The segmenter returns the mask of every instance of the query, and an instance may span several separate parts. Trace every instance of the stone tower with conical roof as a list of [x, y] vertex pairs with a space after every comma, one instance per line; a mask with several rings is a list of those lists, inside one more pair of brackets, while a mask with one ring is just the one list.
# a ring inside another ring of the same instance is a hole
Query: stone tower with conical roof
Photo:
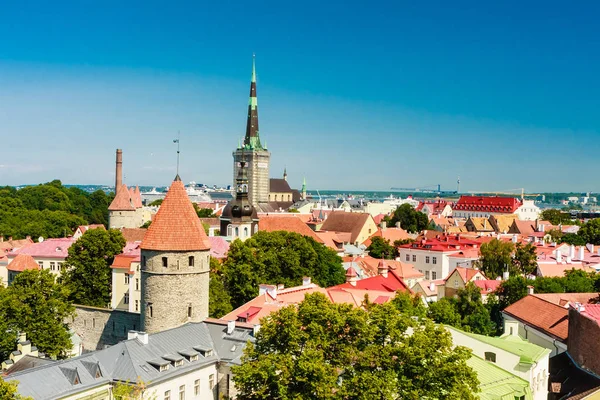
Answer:
[[233, 153], [234, 162], [233, 175], [233, 184], [235, 188], [239, 170], [243, 157], [246, 162], [248, 182], [248, 202], [258, 208], [260, 203], [269, 203], [269, 174], [270, 154], [267, 149], [266, 144], [264, 146], [260, 141], [258, 117], [258, 109], [256, 89], [256, 73], [254, 57], [253, 58], [252, 71], [247, 120], [246, 132], [244, 140]]
[[145, 235], [141, 244], [141, 325], [143, 330], [149, 333], [158, 332], [179, 326], [188, 322], [199, 322], [208, 317], [209, 303], [209, 258], [210, 242], [187, 194], [181, 179], [177, 176], [171, 185], [159, 210]]

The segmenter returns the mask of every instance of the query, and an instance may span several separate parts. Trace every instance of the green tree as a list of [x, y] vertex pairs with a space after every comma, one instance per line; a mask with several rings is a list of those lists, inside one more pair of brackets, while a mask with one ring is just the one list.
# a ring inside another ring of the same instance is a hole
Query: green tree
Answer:
[[30, 397], [24, 397], [18, 394], [18, 386], [19, 382], [15, 380], [9, 381], [8, 382], [4, 380], [0, 376], [0, 399], [5, 400], [34, 400]]
[[391, 303], [397, 310], [406, 315], [424, 318], [427, 316], [427, 310], [420, 295], [411, 295], [410, 293], [398, 291], [395, 296], [391, 301]]
[[589, 243], [596, 245], [600, 245], [600, 218], [596, 219], [593, 219], [589, 221], [582, 226], [576, 234], [581, 237], [585, 242], [584, 244]]
[[563, 232], [557, 229], [552, 229], [547, 232], [547, 233], [550, 237], [550, 241], [553, 242], [560, 243], [562, 242]]
[[508, 266], [512, 269], [512, 260], [511, 256], [514, 250], [514, 244], [510, 242], [504, 242], [497, 239], [492, 239], [491, 241], [482, 244], [480, 248], [480, 258], [477, 262], [477, 264], [484, 274], [490, 279], [494, 279], [499, 276], [501, 276]]
[[164, 199], [159, 199], [155, 200], [150, 203], [149, 202], [149, 206], [160, 206], [162, 203]]
[[532, 281], [531, 280], [531, 285], [534, 286], [534, 293], [565, 293], [564, 282], [564, 278], [548, 277], [539, 277]]
[[209, 316], [215, 318], [219, 318], [232, 311], [231, 301], [231, 297], [225, 288], [223, 283], [222, 266], [220, 262], [217, 259], [210, 257], [210, 271], [209, 294]]
[[416, 233], [426, 229], [429, 223], [427, 215], [419, 211], [416, 211], [410, 204], [406, 203], [398, 207], [389, 219], [386, 216], [387, 226], [395, 226], [398, 221], [400, 223], [401, 228], [409, 232]]
[[496, 328], [491, 319], [490, 314], [483, 304], [480, 290], [473, 282], [469, 282], [463, 289], [459, 289], [457, 293], [456, 309], [462, 318], [462, 327], [466, 330], [475, 333], [485, 335], [490, 335], [494, 333]]
[[[453, 348], [450, 334], [442, 327], [436, 326], [429, 320], [415, 320], [407, 315], [397, 312], [392, 304], [371, 304], [365, 310], [344, 304], [332, 304], [321, 293], [309, 295], [296, 307], [286, 307], [265, 319], [254, 344], [249, 344], [245, 349], [241, 365], [232, 368], [235, 383], [241, 399], [342, 399], [346, 400], [363, 399], [475, 399], [478, 386], [476, 374], [465, 362], [471, 355], [469, 350], [460, 346]], [[410, 326], [412, 334], [406, 334]]]
[[398, 254], [396, 248], [390, 244], [390, 241], [378, 236], [371, 238], [371, 243], [367, 249], [371, 257], [379, 259], [394, 259]]
[[556, 209], [546, 209], [541, 212], [540, 217], [541, 220], [545, 220], [550, 222], [551, 224], [556, 225], [568, 223], [572, 220], [569, 213], [562, 212]]
[[51, 356], [62, 358], [66, 356], [72, 345], [66, 319], [74, 314], [74, 308], [68, 298], [68, 290], [62, 285], [55, 283], [54, 276], [49, 270], [27, 270], [18, 274], [11, 285], [2, 294], [0, 308], [11, 330], [25, 332], [28, 338], [41, 351]]
[[565, 291], [567, 293], [590, 293], [595, 291], [595, 281], [590, 275], [584, 271], [580, 270], [571, 269], [570, 271], [565, 271], [565, 276], [563, 279]]
[[440, 300], [430, 303], [427, 312], [427, 316], [438, 323], [449, 325], [459, 328], [462, 328], [462, 320], [461, 315], [457, 312], [456, 299], [443, 296]]
[[269, 232], [260, 231], [255, 235], [243, 242], [239, 240], [232, 242], [223, 269], [224, 284], [232, 299], [232, 306], [237, 307], [258, 295], [258, 286], [263, 283], [270, 284], [283, 284], [287, 287], [300, 285], [304, 276], [311, 277], [313, 281], [323, 287], [327, 287], [345, 282], [345, 272], [342, 266], [341, 258], [332, 250], [310, 238], [295, 233], [283, 231]]
[[583, 246], [587, 244], [587, 241], [585, 237], [579, 234], [573, 233], [564, 233], [559, 242], [577, 246]]
[[150, 221], [146, 221], [140, 228], [144, 228], [145, 229], [149, 228], [152, 222], [151, 219]]
[[119, 230], [92, 229], [87, 231], [70, 247], [62, 269], [61, 281], [70, 291], [72, 301], [78, 304], [100, 307], [106, 307], [110, 300], [111, 296], [112, 274], [110, 266], [115, 256], [121, 253], [125, 245], [125, 240]]
[[526, 296], [528, 292], [527, 288], [528, 284], [527, 280], [521, 276], [511, 276], [509, 279], [502, 282], [496, 291], [498, 298], [500, 306], [503, 309], [516, 302]]
[[512, 262], [514, 268], [512, 269], [521, 274], [529, 275], [534, 274], [537, 268], [537, 257], [536, 248], [533, 244], [529, 243], [524, 245], [520, 243], [516, 243], [513, 257]]

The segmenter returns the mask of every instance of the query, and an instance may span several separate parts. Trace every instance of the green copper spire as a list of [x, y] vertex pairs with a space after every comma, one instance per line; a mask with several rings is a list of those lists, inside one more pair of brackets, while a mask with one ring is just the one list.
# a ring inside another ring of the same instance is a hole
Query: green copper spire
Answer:
[[267, 148], [261, 145], [259, 136], [258, 113], [258, 108], [256, 90], [256, 79], [255, 56], [253, 55], [251, 80], [249, 101], [246, 133], [243, 144], [245, 149], [254, 150], [262, 150]]
[[303, 182], [301, 190], [301, 194], [303, 199], [306, 199], [306, 180], [304, 176], [303, 181]]

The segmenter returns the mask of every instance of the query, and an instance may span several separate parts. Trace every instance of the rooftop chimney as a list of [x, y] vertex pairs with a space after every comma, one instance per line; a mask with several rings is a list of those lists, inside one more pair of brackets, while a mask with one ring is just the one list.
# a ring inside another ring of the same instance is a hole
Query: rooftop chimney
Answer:
[[147, 345], [149, 337], [147, 332], [146, 332], [141, 331], [137, 333], [137, 340], [144, 345]]
[[134, 330], [129, 330], [128, 333], [127, 340], [136, 339], [138, 335], [138, 332]]
[[310, 285], [311, 283], [311, 277], [303, 277], [302, 284], [304, 286]]
[[584, 260], [584, 246], [580, 246], [579, 249], [579, 260], [582, 261]]
[[261, 284], [259, 286], [259, 295], [264, 295], [262, 294], [268, 293], [272, 298], [276, 299], [277, 295], [277, 286], [275, 285]]
[[386, 278], [388, 277], [388, 272], [389, 268], [388, 267], [383, 260], [381, 260], [378, 265], [378, 274]]
[[429, 285], [429, 290], [433, 292], [435, 291], [436, 286], [434, 282], [432, 280]]
[[381, 230], [385, 230], [387, 228], [387, 224], [386, 221], [382, 220], [380, 223], [380, 226]]
[[569, 254], [569, 258], [573, 259], [574, 257], [575, 259], [575, 245], [571, 245], [570, 248]]
[[227, 334], [232, 334], [235, 328], [235, 320], [230, 320], [232, 321], [228, 321], [227, 326]]
[[534, 287], [530, 285], [528, 285], [527, 288], [527, 293], [530, 295], [534, 294]]
[[557, 249], [556, 252], [556, 262], [560, 264], [561, 262], [562, 264], [562, 253], [560, 249]]
[[115, 186], [115, 194], [120, 187], [121, 189], [122, 183], [122, 149], [117, 149], [116, 152], [116, 165]]

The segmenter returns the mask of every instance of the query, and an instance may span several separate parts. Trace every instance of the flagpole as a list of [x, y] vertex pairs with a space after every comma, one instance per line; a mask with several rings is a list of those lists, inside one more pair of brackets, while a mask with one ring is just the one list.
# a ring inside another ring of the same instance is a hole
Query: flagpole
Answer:
[[177, 175], [179, 175], [180, 154], [180, 131], [178, 131], [178, 135], [176, 140], [173, 141], [176, 143], [177, 143], [177, 168], [176, 166]]

